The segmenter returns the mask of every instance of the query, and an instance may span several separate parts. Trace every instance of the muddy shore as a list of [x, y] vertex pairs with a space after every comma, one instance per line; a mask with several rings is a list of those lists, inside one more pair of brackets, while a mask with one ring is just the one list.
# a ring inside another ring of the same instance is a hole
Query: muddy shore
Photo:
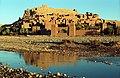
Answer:
[[[60, 54], [69, 54], [67, 55], [71, 54], [75, 55], [76, 54], [80, 56], [90, 57], [93, 56], [120, 56], [120, 46], [119, 41], [120, 43], [120, 37], [118, 36], [89, 36], [73, 37], [58, 37], [42, 36], [0, 36], [0, 50], [12, 51], [17, 52], [46, 52]], [[114, 42], [118, 42], [118, 44], [112, 45], [106, 45], [100, 44], [99, 46], [97, 45], [90, 45], [89, 41], [91, 40], [98, 40], [100, 43], [104, 42], [106, 42], [104, 43], [113, 41]], [[74, 41], [71, 43], [62, 43], [63, 41], [61, 40], [65, 40]]]

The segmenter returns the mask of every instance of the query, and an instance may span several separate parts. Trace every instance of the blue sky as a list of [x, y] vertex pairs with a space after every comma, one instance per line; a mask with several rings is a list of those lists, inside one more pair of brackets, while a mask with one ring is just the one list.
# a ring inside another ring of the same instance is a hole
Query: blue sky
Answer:
[[74, 8], [78, 10], [77, 11], [81, 14], [88, 12], [96, 13], [100, 15], [100, 18], [112, 20], [114, 19], [115, 20], [119, 20], [120, 22], [120, 0], [0, 0], [0, 24], [8, 24], [13, 22], [17, 20], [18, 20], [18, 18], [23, 16], [24, 12], [24, 9], [25, 11], [28, 7], [30, 9], [37, 6], [41, 6], [43, 4], [47, 4], [48, 7], [59, 8], [74, 9]]

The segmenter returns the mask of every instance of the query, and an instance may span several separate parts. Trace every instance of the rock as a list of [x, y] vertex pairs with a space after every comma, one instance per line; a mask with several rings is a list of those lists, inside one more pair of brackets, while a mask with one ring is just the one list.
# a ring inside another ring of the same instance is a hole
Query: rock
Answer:
[[54, 76], [53, 74], [53, 78], [56, 78], [55, 74]]
[[3, 68], [6, 68], [8, 66], [4, 65]]
[[63, 76], [67, 77], [67, 74], [63, 74]]
[[51, 74], [50, 70], [48, 73], [49, 74]]
[[62, 75], [58, 72], [57, 71], [57, 76], [61, 76]]
[[117, 41], [117, 45], [120, 45], [120, 41]]
[[36, 74], [36, 77], [39, 77], [39, 74]]
[[44, 76], [40, 75], [38, 76], [41, 78]]
[[22, 68], [19, 69], [22, 71]]

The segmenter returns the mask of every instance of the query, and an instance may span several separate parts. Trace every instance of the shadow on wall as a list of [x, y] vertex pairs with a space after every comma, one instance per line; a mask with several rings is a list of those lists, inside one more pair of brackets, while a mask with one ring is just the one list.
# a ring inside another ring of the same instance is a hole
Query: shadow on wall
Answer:
[[96, 31], [88, 31], [84, 34], [87, 35], [98, 35], [98, 32]]
[[89, 35], [95, 35], [99, 34], [99, 31], [95, 30], [76, 30], [76, 36], [80, 36]]
[[48, 30], [44, 27], [46, 26], [41, 23], [37, 22], [37, 23], [32, 25], [32, 30], [33, 28], [32, 32], [33, 30], [34, 34], [45, 35], [50, 35], [51, 34], [51, 30]]

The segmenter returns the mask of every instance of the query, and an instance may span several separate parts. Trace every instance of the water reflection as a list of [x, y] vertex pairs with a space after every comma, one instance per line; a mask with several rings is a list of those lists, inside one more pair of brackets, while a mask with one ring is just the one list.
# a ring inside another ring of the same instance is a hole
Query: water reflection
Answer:
[[62, 53], [62, 55], [47, 53], [24, 53], [22, 54], [26, 64], [29, 65], [31, 65], [45, 69], [48, 69], [48, 67], [53, 66], [63, 66], [64, 64], [64, 66], [69, 64], [74, 65], [75, 65], [78, 58], [78, 56], [76, 55], [63, 55]]
[[120, 64], [120, 57], [88, 57], [90, 58], [85, 58], [85, 60], [87, 60], [89, 62], [93, 62], [102, 63], [108, 65], [116, 64], [114, 65], [119, 66]]
[[[62, 55], [46, 53], [23, 53], [23, 54], [15, 52], [0, 51], [0, 61], [1, 63], [5, 63], [10, 65], [10, 67], [15, 68], [21, 68], [22, 66], [26, 67], [23, 69], [26, 69], [32, 72], [41, 73], [41, 70], [40, 67], [44, 68], [46, 70], [42, 70], [42, 73], [43, 71], [45, 75], [48, 71], [52, 71], [50, 72], [55, 73], [59, 72], [68, 74], [70, 76], [76, 76], [78, 78], [81, 76], [85, 76], [87, 78], [120, 78], [120, 57], [98, 57], [82, 58], [81, 57], [74, 55]], [[106, 63], [106, 60], [108, 64], [109, 62], [114, 63], [111, 65], [104, 64]]]

